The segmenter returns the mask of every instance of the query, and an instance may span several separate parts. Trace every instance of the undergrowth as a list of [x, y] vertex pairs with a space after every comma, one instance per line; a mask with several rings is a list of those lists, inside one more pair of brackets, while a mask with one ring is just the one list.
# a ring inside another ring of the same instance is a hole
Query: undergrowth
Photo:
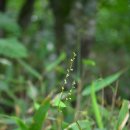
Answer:
[[[33, 114], [30, 115], [32, 116], [26, 116], [26, 118], [22, 117], [5, 115], [1, 114], [0, 117], [0, 130], [5, 130], [6, 128], [9, 130], [63, 130], [115, 130], [129, 130], [128, 125], [130, 123], [127, 123], [129, 118], [130, 103], [127, 99], [122, 99], [122, 106], [120, 110], [114, 107], [113, 106], [111, 110], [103, 105], [105, 104], [99, 104], [97, 93], [98, 92], [109, 86], [119, 78], [124, 72], [125, 71], [121, 71], [111, 75], [105, 78], [103, 78], [93, 81], [90, 85], [86, 86], [85, 87], [80, 94], [87, 104], [88, 101], [89, 105], [88, 105], [83, 106], [81, 111], [76, 111], [75, 104], [72, 105], [71, 103], [75, 103], [75, 98], [77, 95], [77, 90], [76, 86], [78, 87], [79, 83], [74, 80], [72, 82], [69, 88], [69, 90], [66, 86], [68, 83], [69, 78], [71, 77], [71, 73], [74, 69], [73, 64], [77, 55], [74, 52], [73, 55], [71, 59], [70, 60], [70, 65], [67, 69], [67, 71], [65, 77], [61, 86], [61, 92], [57, 94], [52, 93], [52, 92], [45, 98], [42, 99], [44, 100], [40, 103], [34, 100]], [[67, 113], [69, 117], [69, 113], [72, 114], [73, 112], [73, 118], [72, 120], [67, 122], [67, 119], [64, 118]], [[80, 113], [77, 120], [74, 115], [78, 114], [76, 113]], [[116, 91], [115, 94], [111, 96], [115, 98], [116, 98]], [[87, 63], [93, 63], [92, 61], [88, 60]], [[83, 102], [80, 102], [80, 105], [83, 105]], [[114, 105], [114, 101], [117, 99], [113, 99], [113, 103]], [[100, 100], [104, 100], [106, 99], [102, 99]]]

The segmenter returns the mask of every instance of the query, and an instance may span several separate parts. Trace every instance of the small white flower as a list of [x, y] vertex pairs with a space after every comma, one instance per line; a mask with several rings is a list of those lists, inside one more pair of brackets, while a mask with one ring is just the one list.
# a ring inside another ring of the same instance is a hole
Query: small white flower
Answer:
[[75, 54], [77, 53], [73, 52], [74, 57], [77, 55]]
[[72, 93], [72, 90], [70, 90], [70, 93]]
[[66, 77], [66, 78], [70, 76], [69, 75], [67, 72]]
[[62, 90], [64, 90], [64, 86], [62, 86]]
[[70, 68], [70, 71], [73, 71], [73, 68]]
[[76, 83], [77, 82], [73, 81], [72, 85], [75, 85]]
[[70, 95], [71, 95], [70, 91], [69, 94]]
[[67, 80], [65, 78], [64, 83], [65, 84], [67, 84]]

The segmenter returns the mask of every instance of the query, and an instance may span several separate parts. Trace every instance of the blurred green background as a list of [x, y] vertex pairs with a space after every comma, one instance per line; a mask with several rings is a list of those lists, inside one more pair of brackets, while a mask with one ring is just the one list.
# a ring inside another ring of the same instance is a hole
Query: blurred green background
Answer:
[[[74, 70], [71, 75], [65, 89], [66, 91], [70, 89], [71, 83], [74, 79], [77, 83], [79, 79], [82, 83], [82, 87], [80, 93], [84, 90], [85, 86], [95, 79], [105, 77], [111, 74], [124, 69], [129, 68], [130, 60], [129, 61], [130, 53], [130, 1], [126, 0], [0, 0], [0, 113], [10, 115], [15, 114], [22, 117], [28, 117], [28, 112], [35, 101], [39, 102], [52, 92], [55, 95], [60, 93], [62, 84], [71, 58], [74, 51], [77, 56], [74, 62]], [[119, 80], [119, 85], [118, 98], [124, 97], [130, 99], [130, 71], [128, 69]], [[66, 115], [65, 119], [71, 122], [76, 105], [78, 99], [74, 96], [70, 108], [65, 111]], [[105, 89], [105, 101], [108, 106], [111, 102], [112, 89]], [[84, 110], [85, 101], [82, 97], [83, 104], [80, 104]], [[115, 83], [112, 87], [115, 88]], [[66, 113], [71, 113], [72, 115], [68, 114]]]

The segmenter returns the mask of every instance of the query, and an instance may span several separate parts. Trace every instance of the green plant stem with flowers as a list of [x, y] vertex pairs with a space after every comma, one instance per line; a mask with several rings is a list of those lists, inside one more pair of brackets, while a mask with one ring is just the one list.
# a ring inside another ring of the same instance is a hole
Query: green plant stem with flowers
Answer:
[[[63, 92], [64, 94], [65, 87], [67, 84], [67, 82], [71, 72], [73, 71], [73, 64], [76, 57], [76, 53], [74, 52], [73, 51], [73, 55], [71, 59], [70, 60], [70, 66], [68, 67], [66, 75], [64, 79], [63, 85], [61, 86], [61, 90], [60, 99], [58, 105], [58, 112], [62, 112], [61, 109], [61, 104], [60, 106], [63, 96]], [[70, 97], [72, 94], [72, 92], [75, 87], [76, 82], [74, 80], [72, 83], [72, 86], [68, 93], [68, 95], [65, 99], [66, 101], [71, 100], [71, 97]], [[61, 122], [61, 128], [62, 126], [62, 120]]]

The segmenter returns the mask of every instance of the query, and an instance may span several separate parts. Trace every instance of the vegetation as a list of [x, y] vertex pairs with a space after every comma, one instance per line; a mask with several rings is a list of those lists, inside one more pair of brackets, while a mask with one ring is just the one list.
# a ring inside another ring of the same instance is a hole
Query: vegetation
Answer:
[[129, 35], [130, 17], [130, 5], [129, 1], [117, 0], [98, 0], [42, 0], [1, 0], [0, 3], [0, 130], [129, 130], [130, 128], [129, 116], [130, 106], [130, 89], [129, 72], [130, 40]]

